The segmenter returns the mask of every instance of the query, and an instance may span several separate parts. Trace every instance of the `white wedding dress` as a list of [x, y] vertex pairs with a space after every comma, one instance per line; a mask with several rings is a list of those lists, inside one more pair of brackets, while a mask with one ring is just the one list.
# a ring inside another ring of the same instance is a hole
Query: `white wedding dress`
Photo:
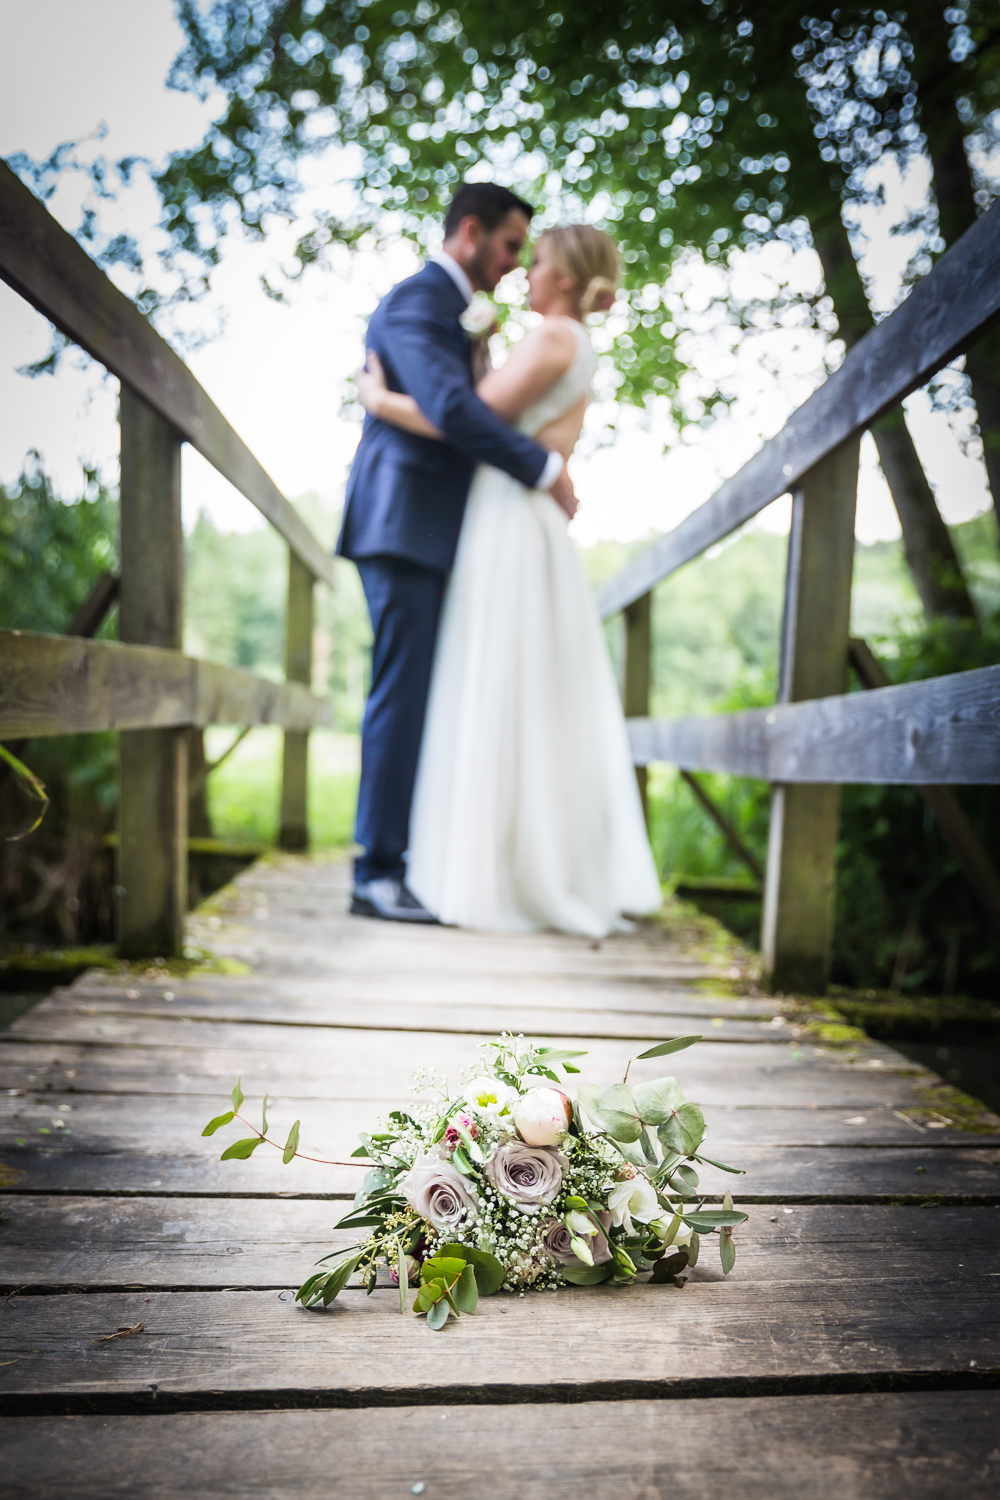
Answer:
[[[411, 817], [407, 881], [421, 902], [444, 923], [473, 928], [515, 931], [553, 929], [598, 937], [623, 926], [622, 914], [645, 914], [660, 908], [661, 892], [644, 824], [618, 692], [591, 592], [562, 510], [547, 492], [530, 491], [496, 468], [481, 466], [474, 476], [441, 620]], [[572, 365], [520, 419], [518, 429], [532, 436], [578, 404], [590, 389], [596, 361], [585, 327], [568, 318], [578, 340]]]

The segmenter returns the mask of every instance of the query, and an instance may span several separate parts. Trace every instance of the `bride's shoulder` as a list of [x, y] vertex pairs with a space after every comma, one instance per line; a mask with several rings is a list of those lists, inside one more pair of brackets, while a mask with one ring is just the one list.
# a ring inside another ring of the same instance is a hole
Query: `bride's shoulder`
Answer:
[[561, 365], [567, 369], [576, 355], [577, 341], [570, 319], [547, 317], [525, 334], [518, 346], [525, 357], [541, 360], [552, 366]]

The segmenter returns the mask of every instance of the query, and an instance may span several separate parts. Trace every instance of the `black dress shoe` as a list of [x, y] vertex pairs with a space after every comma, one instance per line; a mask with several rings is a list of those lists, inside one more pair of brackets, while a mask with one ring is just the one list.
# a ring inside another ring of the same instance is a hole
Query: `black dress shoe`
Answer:
[[438, 919], [425, 909], [403, 882], [389, 877], [383, 877], [357, 884], [354, 888], [350, 910], [354, 914], [385, 920], [419, 924], [436, 924]]

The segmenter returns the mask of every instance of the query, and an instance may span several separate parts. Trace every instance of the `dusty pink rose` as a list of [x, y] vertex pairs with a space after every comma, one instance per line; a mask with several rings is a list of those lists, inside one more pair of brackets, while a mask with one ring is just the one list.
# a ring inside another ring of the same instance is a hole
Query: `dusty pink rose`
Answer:
[[478, 1208], [478, 1196], [471, 1182], [460, 1173], [452, 1163], [432, 1152], [418, 1158], [400, 1185], [407, 1202], [440, 1233], [450, 1233], [475, 1219]]
[[527, 1213], [538, 1213], [542, 1205], [551, 1203], [557, 1196], [561, 1188], [564, 1170], [568, 1164], [565, 1157], [553, 1148], [529, 1145], [519, 1140], [510, 1140], [500, 1145], [485, 1168], [485, 1172], [497, 1190]]
[[[586, 1264], [573, 1251], [570, 1241], [570, 1230], [561, 1219], [552, 1219], [546, 1228], [543, 1241], [545, 1251], [556, 1264], [581, 1267]], [[594, 1266], [605, 1263], [611, 1259], [611, 1252], [606, 1233], [598, 1232], [591, 1237], [580, 1235], [591, 1248]], [[610, 1228], [611, 1214], [605, 1210], [597, 1215], [606, 1231]]]

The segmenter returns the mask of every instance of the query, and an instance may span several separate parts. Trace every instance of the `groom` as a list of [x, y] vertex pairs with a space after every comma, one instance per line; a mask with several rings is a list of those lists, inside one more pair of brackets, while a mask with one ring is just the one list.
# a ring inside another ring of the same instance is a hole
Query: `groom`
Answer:
[[464, 183], [458, 187], [447, 213], [443, 248], [420, 272], [395, 287], [378, 306], [369, 324], [366, 346], [380, 358], [390, 388], [410, 394], [443, 436], [444, 442], [413, 435], [367, 415], [348, 483], [344, 516], [337, 552], [357, 563], [374, 632], [370, 689], [362, 731], [362, 763], [355, 839], [364, 849], [355, 862], [352, 912], [391, 921], [434, 922], [405, 884], [410, 811], [441, 606], [475, 466], [483, 462], [505, 471], [527, 487], [547, 489], [571, 517], [577, 505], [562, 457], [510, 428], [477, 397], [473, 383], [472, 345], [459, 320], [476, 291], [490, 292], [518, 263], [528, 235], [533, 208], [507, 189], [492, 183]]

